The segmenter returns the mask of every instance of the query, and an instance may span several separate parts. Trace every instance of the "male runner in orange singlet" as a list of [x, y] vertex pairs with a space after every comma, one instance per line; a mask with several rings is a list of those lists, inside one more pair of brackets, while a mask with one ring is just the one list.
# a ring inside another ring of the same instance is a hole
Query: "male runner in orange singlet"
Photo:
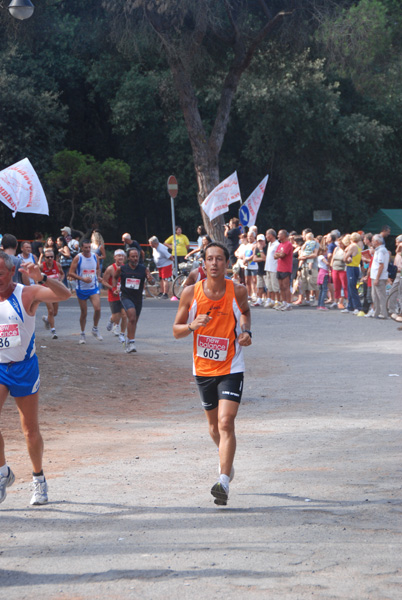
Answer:
[[173, 328], [174, 338], [183, 338], [193, 334], [193, 371], [208, 422], [211, 437], [219, 449], [220, 467], [220, 478], [211, 488], [211, 493], [215, 499], [215, 504], [226, 505], [229, 493], [229, 483], [234, 476], [233, 463], [236, 448], [235, 421], [242, 395], [244, 371], [244, 364], [242, 346], [251, 346], [250, 313], [246, 287], [225, 278], [229, 255], [227, 248], [220, 243], [212, 242], [205, 249], [205, 264], [207, 278], [183, 290]]

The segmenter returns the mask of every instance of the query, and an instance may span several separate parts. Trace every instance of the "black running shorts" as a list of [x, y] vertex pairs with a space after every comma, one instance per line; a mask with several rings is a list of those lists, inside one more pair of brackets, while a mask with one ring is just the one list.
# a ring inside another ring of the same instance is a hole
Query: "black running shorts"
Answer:
[[243, 387], [244, 373], [236, 373], [213, 377], [195, 376], [195, 378], [198, 388], [202, 405], [205, 411], [213, 410], [218, 407], [219, 400], [230, 400], [239, 403], [241, 402]]

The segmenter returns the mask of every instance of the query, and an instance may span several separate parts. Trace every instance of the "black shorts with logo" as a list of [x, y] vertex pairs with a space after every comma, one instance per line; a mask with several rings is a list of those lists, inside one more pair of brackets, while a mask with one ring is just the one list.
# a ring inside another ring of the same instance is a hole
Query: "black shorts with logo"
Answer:
[[203, 409], [207, 411], [217, 408], [220, 399], [225, 400], [230, 400], [239, 403], [241, 402], [243, 388], [244, 372], [211, 377], [199, 376], [195, 376], [195, 380], [197, 384]]

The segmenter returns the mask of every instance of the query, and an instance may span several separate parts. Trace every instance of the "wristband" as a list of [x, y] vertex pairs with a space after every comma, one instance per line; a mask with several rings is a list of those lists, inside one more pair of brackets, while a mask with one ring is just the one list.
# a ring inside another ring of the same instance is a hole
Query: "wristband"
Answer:
[[38, 282], [38, 284], [42, 285], [46, 282], [48, 278], [46, 274], [42, 274], [42, 280]]
[[252, 338], [252, 332], [249, 330], [243, 330], [242, 333], [249, 333], [247, 334], [251, 337], [249, 338]]
[[191, 328], [189, 324], [188, 325], [188, 329], [190, 332], [194, 332], [195, 330]]

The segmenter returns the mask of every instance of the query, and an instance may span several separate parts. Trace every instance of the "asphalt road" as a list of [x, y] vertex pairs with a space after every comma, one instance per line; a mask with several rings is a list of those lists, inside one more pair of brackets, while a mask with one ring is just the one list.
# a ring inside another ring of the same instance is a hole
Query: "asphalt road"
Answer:
[[[191, 378], [190, 339], [177, 341], [172, 338], [171, 327], [177, 303], [147, 300], [142, 313], [137, 336], [138, 355], [147, 356], [150, 375], [167, 363], [176, 374], [161, 414], [152, 419], [135, 414], [118, 424], [121, 435], [137, 438], [136, 457], [128, 447], [126, 457], [115, 460], [112, 451], [103, 463], [85, 464], [51, 482], [51, 501], [46, 507], [28, 508], [21, 491], [11, 489], [5, 503], [0, 506], [0, 597], [15, 600], [36, 597], [47, 599], [126, 599], [227, 598], [399, 600], [402, 596], [401, 409], [401, 335], [394, 322], [353, 317], [336, 311], [326, 313], [305, 307], [282, 313], [261, 308], [252, 310], [253, 345], [245, 350], [247, 371], [244, 397], [237, 421], [236, 475], [231, 487], [228, 507], [216, 508], [208, 491], [216, 479], [217, 459]], [[75, 299], [63, 305], [58, 321], [59, 345], [66, 339], [78, 341], [78, 312]], [[121, 353], [122, 348], [107, 334], [98, 352]], [[121, 375], [134, 383], [143, 375], [134, 369]], [[106, 304], [103, 299], [102, 329], [106, 325]], [[149, 393], [158, 398], [158, 386], [150, 386]]]

